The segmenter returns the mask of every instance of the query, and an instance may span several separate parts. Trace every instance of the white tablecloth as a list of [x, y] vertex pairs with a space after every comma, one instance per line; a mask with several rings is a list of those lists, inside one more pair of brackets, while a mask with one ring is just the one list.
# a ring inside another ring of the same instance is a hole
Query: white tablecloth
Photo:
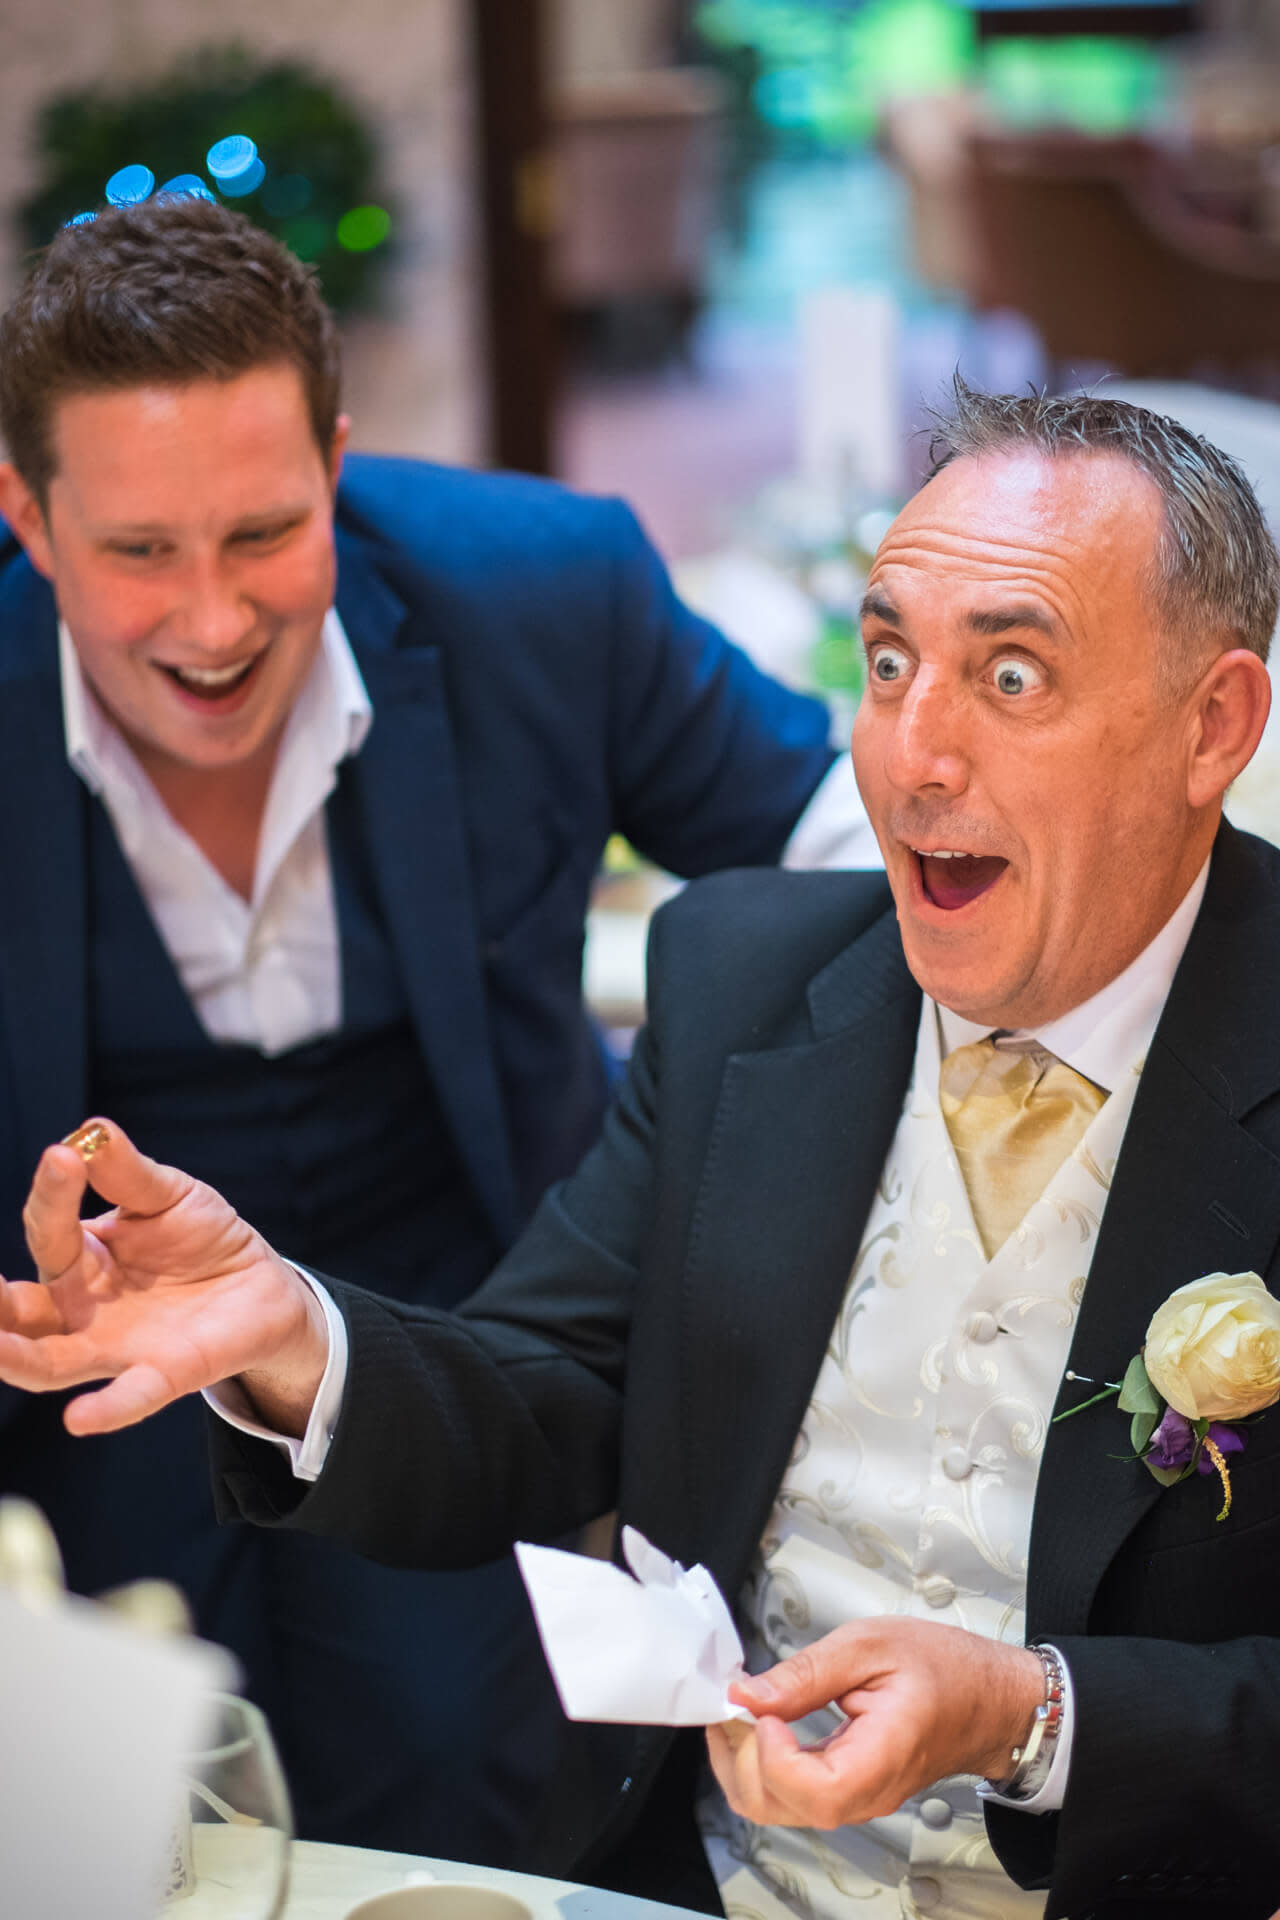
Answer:
[[[439, 1880], [477, 1882], [505, 1889], [527, 1902], [536, 1920], [671, 1920], [686, 1910], [564, 1882], [462, 1864], [311, 1842], [295, 1842], [292, 1851], [291, 1889], [283, 1920], [342, 1920], [359, 1900], [405, 1885], [410, 1875], [427, 1871]], [[175, 1920], [183, 1920], [190, 1908], [185, 1901], [168, 1910]]]

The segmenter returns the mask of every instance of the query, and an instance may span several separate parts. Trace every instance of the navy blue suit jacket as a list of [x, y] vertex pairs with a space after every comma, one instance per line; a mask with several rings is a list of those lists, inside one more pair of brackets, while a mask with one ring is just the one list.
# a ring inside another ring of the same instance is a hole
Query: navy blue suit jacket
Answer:
[[[731, 864], [772, 863], [831, 760], [824, 707], [779, 688], [676, 600], [665, 572], [626, 507], [520, 477], [478, 475], [409, 461], [355, 456], [347, 462], [337, 510], [338, 609], [372, 698], [375, 722], [355, 768], [380, 897], [410, 993], [413, 1022], [464, 1163], [501, 1244], [509, 1243], [548, 1182], [573, 1167], [598, 1128], [605, 1093], [600, 1051], [580, 1000], [581, 951], [589, 889], [608, 835], [619, 831], [658, 863], [687, 876]], [[82, 1119], [87, 1099], [85, 790], [64, 759], [53, 595], [13, 542], [0, 543], [0, 1184], [0, 1273], [25, 1273], [20, 1208], [39, 1151]]]

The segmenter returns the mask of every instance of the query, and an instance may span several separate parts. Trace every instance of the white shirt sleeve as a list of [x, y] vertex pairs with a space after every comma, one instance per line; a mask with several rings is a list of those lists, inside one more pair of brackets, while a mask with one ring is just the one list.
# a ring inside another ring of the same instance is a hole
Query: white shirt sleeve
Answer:
[[881, 870], [884, 861], [856, 784], [851, 757], [847, 751], [832, 765], [797, 822], [783, 852], [782, 865], [789, 868], [855, 868]]
[[1073, 1689], [1069, 1667], [1058, 1649], [1043, 1641], [1045, 1648], [1057, 1656], [1063, 1675], [1063, 1715], [1049, 1771], [1043, 1785], [1034, 1793], [1022, 1799], [1012, 1799], [997, 1793], [988, 1783], [980, 1783], [977, 1789], [979, 1796], [1019, 1812], [1041, 1814], [1061, 1809], [1064, 1803], [1070, 1765], [1074, 1725]]
[[347, 1372], [348, 1346], [345, 1322], [325, 1288], [307, 1271], [291, 1262], [295, 1272], [309, 1286], [323, 1309], [329, 1341], [328, 1359], [304, 1435], [300, 1440], [276, 1433], [254, 1419], [249, 1399], [233, 1378], [204, 1390], [203, 1398], [219, 1416], [240, 1431], [273, 1444], [287, 1453], [295, 1478], [314, 1483], [322, 1471], [341, 1408]]

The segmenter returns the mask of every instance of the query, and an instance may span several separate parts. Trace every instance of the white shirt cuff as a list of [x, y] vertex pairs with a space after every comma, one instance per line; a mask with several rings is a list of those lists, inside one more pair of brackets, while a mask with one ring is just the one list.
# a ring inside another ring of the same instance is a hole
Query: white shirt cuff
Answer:
[[856, 783], [850, 754], [846, 752], [832, 765], [797, 822], [782, 854], [782, 865], [789, 868], [853, 868], [881, 870], [884, 863]]
[[1063, 1714], [1048, 1775], [1040, 1789], [1025, 1798], [1014, 1799], [1001, 1795], [986, 1783], [979, 1783], [978, 1796], [1020, 1812], [1039, 1814], [1059, 1810], [1064, 1804], [1069, 1773], [1074, 1726], [1074, 1702], [1070, 1670], [1058, 1649], [1043, 1641], [1045, 1648], [1056, 1655], [1063, 1673]]
[[321, 1474], [341, 1408], [347, 1372], [348, 1342], [344, 1319], [324, 1287], [307, 1270], [289, 1262], [318, 1300], [324, 1314], [328, 1336], [328, 1358], [303, 1438], [299, 1439], [278, 1434], [254, 1419], [248, 1397], [235, 1379], [225, 1380], [203, 1391], [205, 1402], [226, 1422], [249, 1436], [267, 1441], [287, 1453], [295, 1478], [313, 1483]]

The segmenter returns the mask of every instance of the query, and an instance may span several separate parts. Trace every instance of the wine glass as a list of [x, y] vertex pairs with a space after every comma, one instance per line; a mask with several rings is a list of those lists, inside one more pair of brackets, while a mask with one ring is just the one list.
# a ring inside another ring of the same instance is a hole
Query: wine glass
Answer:
[[207, 1746], [186, 1758], [182, 1778], [183, 1801], [175, 1826], [172, 1860], [161, 1911], [173, 1920], [278, 1920], [287, 1894], [292, 1815], [282, 1769], [264, 1716], [253, 1704], [230, 1694], [212, 1695], [212, 1723]]

